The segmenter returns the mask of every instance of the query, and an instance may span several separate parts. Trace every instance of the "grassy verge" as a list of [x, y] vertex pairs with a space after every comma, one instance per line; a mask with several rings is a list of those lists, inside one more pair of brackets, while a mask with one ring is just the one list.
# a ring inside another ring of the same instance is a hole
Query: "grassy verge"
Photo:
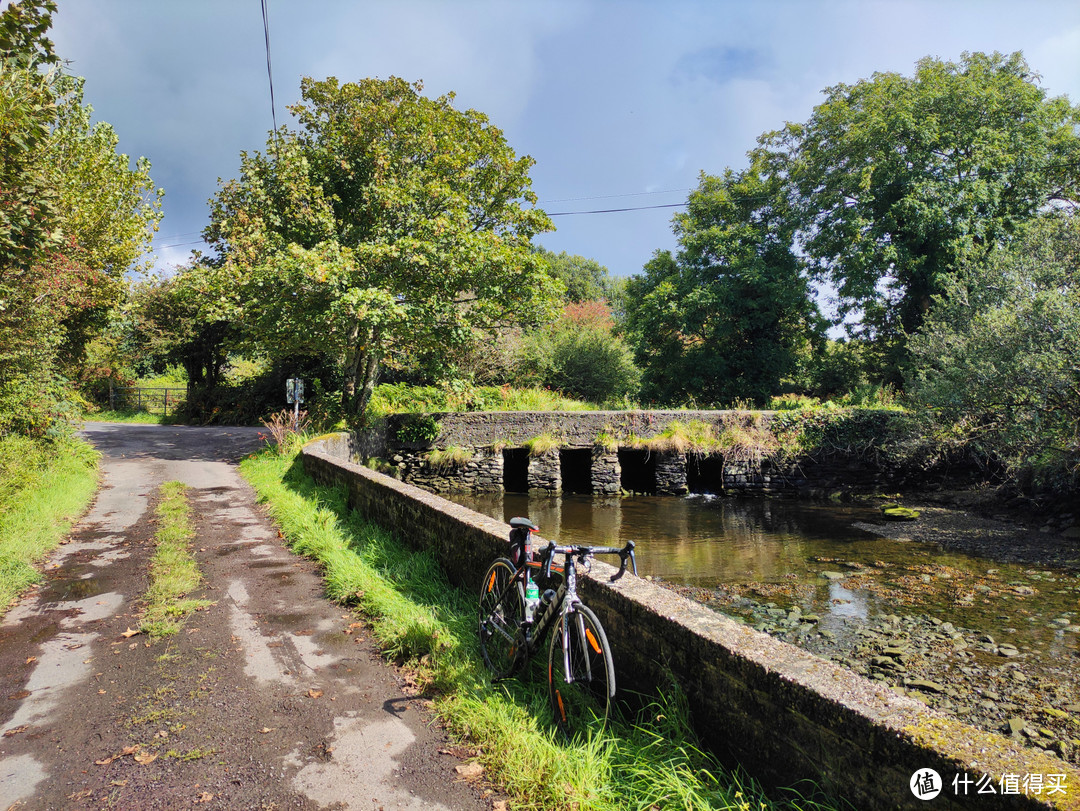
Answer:
[[177, 633], [185, 615], [211, 604], [208, 600], [185, 599], [185, 595], [199, 587], [202, 579], [196, 562], [191, 553], [191, 543], [195, 535], [185, 485], [175, 481], [162, 484], [160, 502], [155, 513], [158, 528], [155, 534], [156, 549], [151, 561], [150, 574], [150, 585], [144, 597], [145, 606], [140, 628], [153, 638], [161, 638]]
[[24, 589], [41, 578], [35, 566], [68, 533], [74, 520], [86, 509], [97, 487], [97, 454], [87, 443], [73, 439], [47, 443], [13, 435], [0, 439], [0, 617]]
[[794, 796], [779, 801], [764, 796], [745, 776], [727, 772], [699, 749], [686, 721], [687, 711], [676, 698], [666, 706], [651, 706], [640, 718], [615, 720], [604, 734], [570, 746], [560, 743], [551, 721], [541, 663], [521, 677], [492, 686], [480, 660], [475, 631], [476, 596], [450, 586], [432, 556], [410, 552], [386, 530], [368, 523], [346, 509], [343, 490], [316, 487], [301, 469], [294, 453], [265, 452], [245, 459], [240, 468], [268, 507], [294, 551], [318, 560], [324, 569], [328, 596], [365, 613], [386, 655], [409, 664], [421, 688], [433, 696], [435, 710], [454, 732], [472, 745], [488, 776], [512, 797], [515, 809], [650, 809], [654, 808], [766, 810], [828, 808]]
[[86, 414], [83, 418], [90, 421], [103, 422], [140, 424], [159, 424], [166, 425], [177, 424], [172, 415], [155, 414], [144, 411], [124, 411], [103, 410]]

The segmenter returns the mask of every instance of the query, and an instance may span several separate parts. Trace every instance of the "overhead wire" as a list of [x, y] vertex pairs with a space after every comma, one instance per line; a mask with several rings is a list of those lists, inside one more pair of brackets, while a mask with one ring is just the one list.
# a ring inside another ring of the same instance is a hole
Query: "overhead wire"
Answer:
[[268, 7], [268, 0], [261, 0], [261, 4], [267, 66], [273, 127], [275, 135], [275, 140], [278, 136], [277, 133], [276, 110], [272, 72], [272, 64], [270, 42], [270, 37]]

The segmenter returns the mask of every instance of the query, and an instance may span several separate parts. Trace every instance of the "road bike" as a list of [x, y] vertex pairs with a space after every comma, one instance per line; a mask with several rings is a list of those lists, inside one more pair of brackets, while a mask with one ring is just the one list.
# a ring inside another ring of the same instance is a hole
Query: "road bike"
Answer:
[[[616, 687], [611, 648], [599, 619], [577, 594], [578, 565], [588, 572], [594, 555], [612, 554], [620, 557], [620, 567], [610, 581], [618, 580], [626, 571], [628, 562], [637, 575], [633, 540], [621, 548], [601, 546], [559, 545], [552, 542], [534, 554], [530, 534], [539, 529], [527, 518], [511, 518], [511, 559], [497, 558], [489, 567], [482, 581], [479, 610], [479, 639], [484, 660], [496, 681], [515, 675], [543, 643], [547, 630], [553, 629], [548, 651], [549, 696], [557, 726], [568, 739], [584, 730], [587, 723], [594, 718], [601, 729], [606, 722]], [[558, 588], [546, 587], [557, 582]], [[539, 585], [547, 588], [540, 594]]]

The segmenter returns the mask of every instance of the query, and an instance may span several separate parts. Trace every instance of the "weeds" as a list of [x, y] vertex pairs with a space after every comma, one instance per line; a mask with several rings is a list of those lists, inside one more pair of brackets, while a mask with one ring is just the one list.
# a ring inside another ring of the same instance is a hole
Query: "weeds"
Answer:
[[195, 599], [183, 599], [184, 595], [198, 588], [201, 583], [201, 576], [196, 562], [189, 551], [194, 534], [185, 486], [179, 482], [168, 482], [161, 487], [162, 499], [156, 511], [158, 526], [155, 536], [156, 550], [150, 564], [150, 585], [144, 597], [145, 606], [140, 628], [152, 638], [162, 638], [177, 633], [181, 622], [187, 614], [211, 605], [211, 601]]
[[292, 438], [304, 435], [309, 429], [311, 424], [307, 411], [302, 410], [295, 413], [287, 408], [272, 414], [268, 418], [261, 420], [262, 425], [269, 431], [270, 437], [279, 453], [285, 453]]
[[75, 518], [84, 511], [97, 487], [97, 461], [100, 455], [86, 443], [72, 438], [56, 441], [36, 440], [16, 435], [0, 437], [0, 616], [4, 613], [21, 591], [39, 580], [41, 575], [34, 566], [68, 533]]
[[436, 449], [429, 452], [426, 457], [427, 463], [433, 470], [442, 471], [461, 468], [474, 458], [474, 451], [455, 445], [451, 445], [444, 449]]
[[523, 447], [527, 450], [529, 455], [533, 457], [548, 455], [557, 452], [562, 443], [552, 433], [544, 433], [523, 443]]

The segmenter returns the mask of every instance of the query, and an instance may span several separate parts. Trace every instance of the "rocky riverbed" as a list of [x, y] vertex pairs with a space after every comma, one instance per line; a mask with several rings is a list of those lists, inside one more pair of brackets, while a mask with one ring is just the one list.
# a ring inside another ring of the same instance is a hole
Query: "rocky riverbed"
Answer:
[[[887, 538], [913, 541], [910, 562], [810, 558], [809, 563], [818, 569], [816, 580], [794, 573], [776, 582], [728, 583], [711, 588], [659, 582], [773, 636], [809, 650], [979, 728], [1000, 732], [1072, 763], [1080, 764], [1080, 545], [1067, 531], [1075, 525], [1068, 516], [1035, 527], [1004, 518], [923, 504], [918, 522], [863, 526]], [[920, 552], [924, 543], [987, 556], [985, 570], [958, 569]], [[830, 596], [822, 606], [822, 590]]]

